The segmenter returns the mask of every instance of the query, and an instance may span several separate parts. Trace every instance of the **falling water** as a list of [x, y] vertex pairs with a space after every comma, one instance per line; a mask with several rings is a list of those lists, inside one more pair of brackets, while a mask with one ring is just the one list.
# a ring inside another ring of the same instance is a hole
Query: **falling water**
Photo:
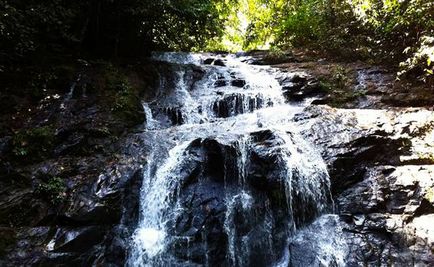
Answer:
[[[134, 246], [141, 250], [134, 250], [134, 254], [131, 258], [131, 265], [136, 266], [151, 266], [158, 254], [164, 250], [166, 234], [165, 229], [165, 220], [167, 219], [164, 215], [165, 209], [170, 201], [170, 194], [174, 194], [170, 190], [170, 174], [174, 172], [178, 165], [178, 161], [182, 154], [188, 143], [184, 143], [174, 147], [169, 151], [167, 159], [163, 162], [154, 175], [151, 176], [151, 169], [153, 165], [152, 161], [148, 163], [147, 169], [144, 175], [144, 181], [146, 182], [143, 186], [141, 192], [141, 215], [139, 227], [134, 234]], [[151, 154], [151, 161], [154, 157]]]
[[[288, 245], [298, 231], [328, 209], [331, 200], [329, 177], [324, 163], [318, 152], [298, 134], [292, 119], [303, 107], [286, 104], [279, 85], [270, 68], [251, 66], [232, 55], [223, 56], [181, 53], [154, 54], [155, 60], [169, 62], [172, 74], [160, 83], [161, 94], [155, 99], [143, 104], [146, 116], [145, 130], [142, 137], [148, 147], [148, 158], [143, 175], [143, 186], [141, 192], [140, 222], [132, 237], [128, 266], [257, 266], [288, 265], [289, 258]], [[206, 57], [218, 58], [225, 66], [210, 65], [204, 64]]]

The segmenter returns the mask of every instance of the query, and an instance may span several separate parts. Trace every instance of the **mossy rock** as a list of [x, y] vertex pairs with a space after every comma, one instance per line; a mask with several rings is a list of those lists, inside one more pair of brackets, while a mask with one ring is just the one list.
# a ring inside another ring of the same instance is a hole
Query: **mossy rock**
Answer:
[[110, 91], [112, 102], [107, 104], [112, 106], [111, 110], [115, 116], [117, 118], [124, 122], [129, 126], [135, 125], [143, 122], [144, 118], [143, 109], [139, 96], [139, 89], [132, 85], [132, 84], [126, 75], [118, 68], [115, 67], [115, 66], [108, 64], [104, 70], [104, 77], [106, 89]]
[[50, 126], [44, 126], [31, 129], [22, 130], [18, 132], [13, 136], [12, 145], [12, 153], [15, 159], [22, 161], [29, 162], [40, 161], [50, 156], [55, 143], [56, 138], [55, 133], [55, 129]]
[[131, 89], [128, 91], [124, 91], [117, 94], [116, 97], [114, 106], [112, 110], [117, 117], [129, 125], [135, 125], [143, 122], [144, 118], [143, 108], [140, 101], [139, 97], [133, 93]]
[[35, 193], [39, 195], [43, 198], [50, 202], [51, 204], [56, 205], [61, 204], [65, 199], [66, 191], [66, 187], [65, 182], [62, 178], [58, 177], [49, 177], [46, 181], [39, 183], [35, 191]]

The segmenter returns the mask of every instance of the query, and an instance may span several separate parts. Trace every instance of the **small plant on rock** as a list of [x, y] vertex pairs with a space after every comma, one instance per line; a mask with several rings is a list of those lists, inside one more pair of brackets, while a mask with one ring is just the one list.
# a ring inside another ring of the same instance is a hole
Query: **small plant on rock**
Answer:
[[48, 181], [40, 183], [37, 187], [35, 191], [38, 194], [42, 197], [46, 199], [51, 203], [54, 205], [57, 205], [64, 201], [66, 188], [64, 181], [59, 177], [49, 177]]
[[40, 160], [46, 158], [50, 153], [55, 141], [54, 129], [49, 126], [44, 126], [36, 128], [24, 130], [17, 132], [13, 138], [13, 147], [12, 151], [13, 155], [21, 160], [26, 160], [30, 161], [35, 160]]

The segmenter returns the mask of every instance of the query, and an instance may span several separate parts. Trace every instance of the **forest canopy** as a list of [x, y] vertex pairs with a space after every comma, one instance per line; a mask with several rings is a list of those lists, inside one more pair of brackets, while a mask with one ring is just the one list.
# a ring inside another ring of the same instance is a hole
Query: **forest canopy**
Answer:
[[67, 55], [85, 57], [136, 57], [149, 54], [152, 50], [200, 51], [209, 50], [237, 51], [241, 50], [264, 49], [284, 50], [294, 47], [304, 47], [323, 51], [344, 57], [354, 57], [387, 61], [401, 66], [404, 71], [410, 71], [425, 75], [432, 75], [434, 56], [434, 2], [429, 0], [273, 0], [163, 0], [159, 1], [143, 0], [89, 0], [77, 1], [55, 0], [3, 0], [0, 4], [0, 66], [6, 67], [9, 63], [33, 60], [37, 61], [48, 56]]

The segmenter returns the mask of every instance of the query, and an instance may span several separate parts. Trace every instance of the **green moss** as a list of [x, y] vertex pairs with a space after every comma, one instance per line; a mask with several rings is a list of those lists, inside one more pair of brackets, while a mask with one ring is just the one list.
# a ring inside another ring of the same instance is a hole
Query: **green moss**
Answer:
[[319, 79], [319, 86], [321, 91], [324, 92], [331, 92], [333, 87], [332, 83], [328, 80], [323, 77]]
[[330, 104], [335, 107], [341, 107], [356, 100], [360, 97], [366, 94], [364, 93], [366, 92], [360, 91], [338, 90], [340, 91], [335, 91], [332, 97], [332, 100]]
[[112, 134], [109, 128], [105, 126], [101, 126], [101, 127], [93, 129], [93, 131], [92, 131], [95, 136], [100, 137], [110, 137]]
[[23, 130], [15, 134], [13, 138], [13, 147], [12, 152], [14, 156], [21, 160], [30, 160], [43, 159], [49, 156], [54, 145], [55, 141], [55, 130], [50, 126], [45, 126], [31, 129]]
[[341, 107], [346, 104], [354, 101], [361, 97], [366, 95], [366, 91], [353, 89], [353, 80], [350, 72], [351, 71], [342, 66], [338, 65], [332, 68], [329, 75], [324, 76], [319, 78], [319, 85], [321, 90], [326, 93], [330, 95], [330, 100], [329, 104], [336, 107]]
[[113, 102], [109, 104], [112, 106], [111, 110], [116, 117], [122, 120], [129, 122], [131, 121], [133, 125], [134, 124], [138, 123], [144, 118], [140, 113], [141, 108], [140, 101], [138, 94], [138, 89], [133, 86], [132, 85], [129, 79], [120, 68], [115, 66], [111, 64], [107, 64], [104, 68], [104, 72], [103, 77], [106, 89], [112, 92], [112, 98]]
[[106, 89], [116, 91], [122, 91], [129, 90], [129, 84], [128, 77], [117, 67], [112, 64], [108, 63], [109, 64], [104, 64], [103, 71], [103, 77]]
[[339, 66], [339, 65], [332, 69], [332, 80], [335, 87], [335, 88], [340, 89], [345, 89], [350, 79], [347, 71], [343, 66]]
[[60, 204], [60, 203], [64, 201], [66, 188], [64, 181], [61, 178], [57, 177], [50, 177], [47, 181], [39, 184], [36, 189], [35, 192], [45, 199], [52, 203], [54, 205]]
[[288, 61], [288, 53], [284, 51], [277, 48], [274, 48], [270, 50], [262, 60], [268, 64], [277, 64], [282, 63]]
[[135, 123], [139, 123], [142, 119], [142, 115], [140, 113], [140, 101], [138, 97], [131, 91], [123, 91], [116, 94], [115, 102], [112, 110], [117, 117], [123, 120], [130, 121], [135, 124]]

